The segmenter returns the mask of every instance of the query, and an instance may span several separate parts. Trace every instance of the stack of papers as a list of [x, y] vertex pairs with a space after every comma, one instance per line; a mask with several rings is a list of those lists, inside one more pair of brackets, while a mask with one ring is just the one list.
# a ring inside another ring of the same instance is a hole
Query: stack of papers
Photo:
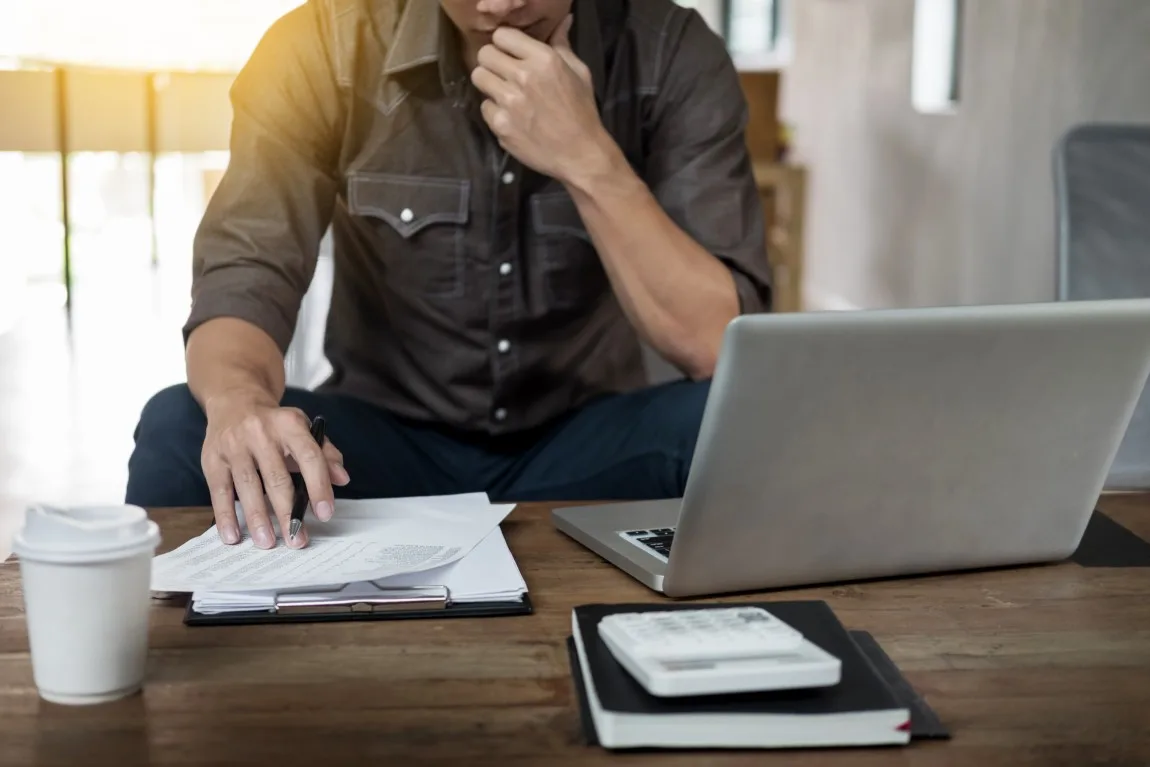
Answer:
[[337, 594], [340, 599], [363, 598], [394, 592], [410, 593], [421, 589], [445, 591], [451, 603], [517, 601], [528, 591], [499, 527], [514, 505], [492, 505], [485, 493], [421, 498], [362, 500], [337, 500], [333, 520], [325, 524], [308, 516], [309, 545], [303, 549], [289, 549], [280, 541], [275, 550], [258, 549], [246, 533], [241, 507], [236, 505], [244, 540], [233, 546], [222, 544], [215, 527], [177, 549], [153, 559], [152, 590], [159, 592], [190, 592], [197, 612], [208, 614], [271, 609], [290, 602]]
[[405, 592], [424, 589], [431, 595], [444, 588], [451, 602], [468, 604], [513, 602], [521, 599], [527, 592], [526, 584], [500, 530], [496, 528], [466, 556], [452, 563], [423, 572], [400, 575], [389, 578], [350, 584], [337, 590], [304, 589], [298, 590], [272, 590], [245, 592], [213, 591], [197, 591], [193, 593], [193, 606], [197, 613], [212, 615], [259, 610], [271, 610], [279, 606], [331, 597], [366, 600], [390, 596], [402, 596]]

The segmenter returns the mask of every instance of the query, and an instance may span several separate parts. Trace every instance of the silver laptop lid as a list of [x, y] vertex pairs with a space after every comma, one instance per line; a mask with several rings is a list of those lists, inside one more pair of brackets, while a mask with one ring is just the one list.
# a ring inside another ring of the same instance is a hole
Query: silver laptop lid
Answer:
[[701, 430], [664, 589], [673, 596], [1057, 559], [1075, 549], [1150, 370], [1150, 299], [739, 317], [729, 328]]

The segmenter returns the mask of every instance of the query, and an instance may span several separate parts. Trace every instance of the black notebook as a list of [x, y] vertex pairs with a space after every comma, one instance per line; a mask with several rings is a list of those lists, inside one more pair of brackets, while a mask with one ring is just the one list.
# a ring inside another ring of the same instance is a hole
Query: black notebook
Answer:
[[783, 748], [903, 745], [910, 741], [912, 712], [907, 702], [898, 697], [824, 601], [772, 602], [757, 604], [803, 633], [806, 638], [842, 661], [842, 681], [833, 687], [730, 695], [660, 698], [650, 695], [616, 660], [598, 636], [598, 622], [611, 613], [727, 606], [701, 603], [595, 605], [578, 606], [573, 612], [573, 636], [586, 703], [599, 744], [610, 749], [647, 748]]

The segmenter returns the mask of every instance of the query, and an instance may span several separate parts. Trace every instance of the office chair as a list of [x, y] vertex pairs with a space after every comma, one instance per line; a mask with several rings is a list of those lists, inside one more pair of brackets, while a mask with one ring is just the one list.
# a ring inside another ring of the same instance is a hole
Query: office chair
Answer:
[[[1057, 208], [1057, 299], [1062, 301], [1150, 297], [1150, 125], [1088, 125], [1072, 127], [1058, 142], [1055, 153], [1055, 185]], [[1106, 489], [1112, 491], [1150, 489], [1150, 386], [1141, 399], [1107, 479]]]

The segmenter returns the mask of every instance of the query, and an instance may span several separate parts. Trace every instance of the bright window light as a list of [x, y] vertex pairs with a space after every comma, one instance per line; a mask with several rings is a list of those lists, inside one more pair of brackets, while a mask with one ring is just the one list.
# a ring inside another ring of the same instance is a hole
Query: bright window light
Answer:
[[695, 9], [700, 15], [717, 34], [722, 34], [724, 29], [723, 8], [723, 0], [676, 0], [677, 4], [686, 7]]
[[242, 66], [263, 34], [276, 19], [302, 2], [295, 0], [0, 0], [0, 58], [36, 63], [84, 65], [132, 69], [236, 72]]
[[917, 111], [928, 114], [951, 114], [958, 107], [961, 34], [962, 0], [916, 0], [915, 6], [912, 71], [912, 103]]
[[783, 67], [790, 59], [791, 46], [787, 23], [790, 0], [675, 0], [679, 5], [695, 9], [716, 33], [723, 35], [736, 66], [743, 71], [777, 69]]

